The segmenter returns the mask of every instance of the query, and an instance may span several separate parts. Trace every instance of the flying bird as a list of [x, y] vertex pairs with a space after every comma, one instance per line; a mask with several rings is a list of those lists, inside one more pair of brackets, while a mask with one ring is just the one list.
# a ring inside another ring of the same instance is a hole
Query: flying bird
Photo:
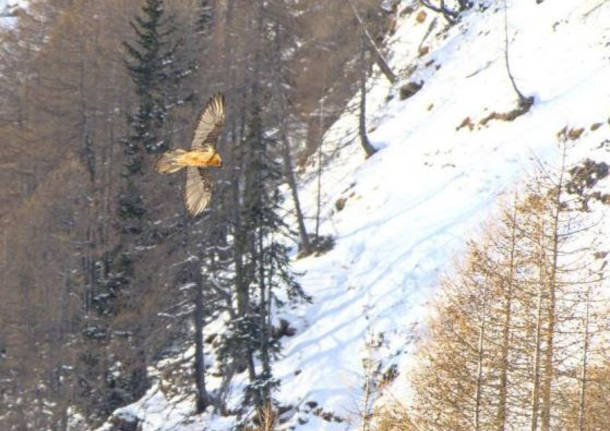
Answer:
[[168, 174], [175, 173], [186, 167], [185, 203], [188, 213], [192, 216], [198, 215], [207, 207], [212, 195], [212, 182], [208, 171], [209, 167], [221, 167], [222, 160], [216, 149], [217, 143], [225, 118], [225, 103], [223, 94], [216, 94], [210, 98], [201, 112], [193, 137], [190, 150], [177, 149], [166, 151], [156, 163], [156, 170], [161, 173]]

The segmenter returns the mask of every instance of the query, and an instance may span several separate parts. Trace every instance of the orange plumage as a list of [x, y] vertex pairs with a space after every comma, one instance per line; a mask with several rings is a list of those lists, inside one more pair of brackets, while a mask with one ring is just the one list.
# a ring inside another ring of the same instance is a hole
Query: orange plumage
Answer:
[[161, 156], [156, 165], [156, 170], [161, 173], [173, 173], [178, 171], [183, 168], [188, 166], [205, 168], [208, 167], [220, 167], [222, 164], [222, 160], [220, 156], [217, 152], [209, 150], [195, 150], [187, 151], [178, 149], [168, 151]]
[[186, 167], [185, 201], [188, 212], [194, 216], [202, 212], [210, 201], [212, 193], [212, 182], [206, 168], [222, 166], [222, 159], [215, 148], [225, 119], [225, 112], [224, 97], [219, 93], [210, 99], [200, 114], [197, 126], [194, 132], [190, 150], [176, 149], [165, 152], [157, 162], [155, 167], [158, 172], [168, 174], [175, 173]]

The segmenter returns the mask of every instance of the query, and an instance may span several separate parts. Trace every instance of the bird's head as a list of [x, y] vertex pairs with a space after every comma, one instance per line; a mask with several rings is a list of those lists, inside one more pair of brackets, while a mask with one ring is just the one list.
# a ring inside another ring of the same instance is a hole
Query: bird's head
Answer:
[[214, 155], [210, 158], [209, 163], [208, 161], [209, 166], [217, 167], [221, 167], [222, 165], [222, 159], [218, 153], [214, 153]]

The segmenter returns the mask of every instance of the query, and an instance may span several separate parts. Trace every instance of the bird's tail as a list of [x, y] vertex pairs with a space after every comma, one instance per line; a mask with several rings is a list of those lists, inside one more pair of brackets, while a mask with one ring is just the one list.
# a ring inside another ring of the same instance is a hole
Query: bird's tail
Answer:
[[183, 155], [187, 151], [180, 149], [176, 149], [174, 150], [170, 150], [164, 153], [161, 157], [156, 163], [155, 168], [158, 172], [168, 174], [174, 173], [185, 167], [184, 164], [178, 164], [179, 156]]

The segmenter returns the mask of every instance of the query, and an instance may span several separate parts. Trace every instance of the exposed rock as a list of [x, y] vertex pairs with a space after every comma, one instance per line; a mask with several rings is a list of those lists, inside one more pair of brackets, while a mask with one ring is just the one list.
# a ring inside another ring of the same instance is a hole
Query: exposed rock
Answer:
[[338, 212], [342, 211], [344, 209], [347, 199], [348, 198], [343, 197], [338, 199], [337, 200], [335, 203], [335, 207]]
[[557, 134], [558, 139], [568, 140], [568, 139], [573, 141], [579, 139], [585, 130], [584, 127], [578, 128], [572, 128], [568, 129], [568, 126], [566, 126], [560, 130]]
[[305, 403], [305, 405], [311, 409], [315, 409], [318, 405], [319, 404], [315, 401], [312, 400]]
[[272, 336], [274, 339], [278, 339], [284, 336], [294, 336], [296, 333], [296, 329], [290, 326], [290, 323], [285, 319], [280, 319], [280, 323], [279, 327], [274, 327], [272, 330]]
[[419, 48], [418, 53], [418, 54], [420, 57], [425, 55], [429, 53], [430, 51], [429, 45], [428, 47], [427, 45]]
[[411, 97], [417, 93], [423, 86], [424, 82], [420, 81], [419, 83], [415, 82], [409, 82], [401, 87], [400, 90], [400, 100], [404, 100]]
[[141, 429], [140, 425], [141, 419], [132, 413], [122, 411], [112, 416], [109, 423], [113, 426], [112, 431], [140, 431]]
[[589, 211], [589, 202], [591, 199], [596, 200], [606, 205], [610, 204], [610, 194], [604, 194], [598, 191], [591, 192], [591, 189], [601, 180], [607, 177], [610, 173], [610, 166], [604, 162], [597, 162], [590, 159], [587, 159], [579, 165], [569, 170], [570, 178], [566, 185], [567, 192], [578, 196], [581, 202], [581, 206], [584, 211]]
[[517, 108], [503, 113], [493, 112], [489, 115], [480, 121], [480, 124], [484, 126], [489, 122], [493, 120], [512, 121], [528, 112], [533, 104], [534, 102], [534, 97], [529, 97], [519, 101]]
[[458, 131], [462, 128], [467, 127], [472, 131], [474, 129], [474, 125], [470, 117], [466, 117], [458, 127], [456, 127], [456, 131]]

